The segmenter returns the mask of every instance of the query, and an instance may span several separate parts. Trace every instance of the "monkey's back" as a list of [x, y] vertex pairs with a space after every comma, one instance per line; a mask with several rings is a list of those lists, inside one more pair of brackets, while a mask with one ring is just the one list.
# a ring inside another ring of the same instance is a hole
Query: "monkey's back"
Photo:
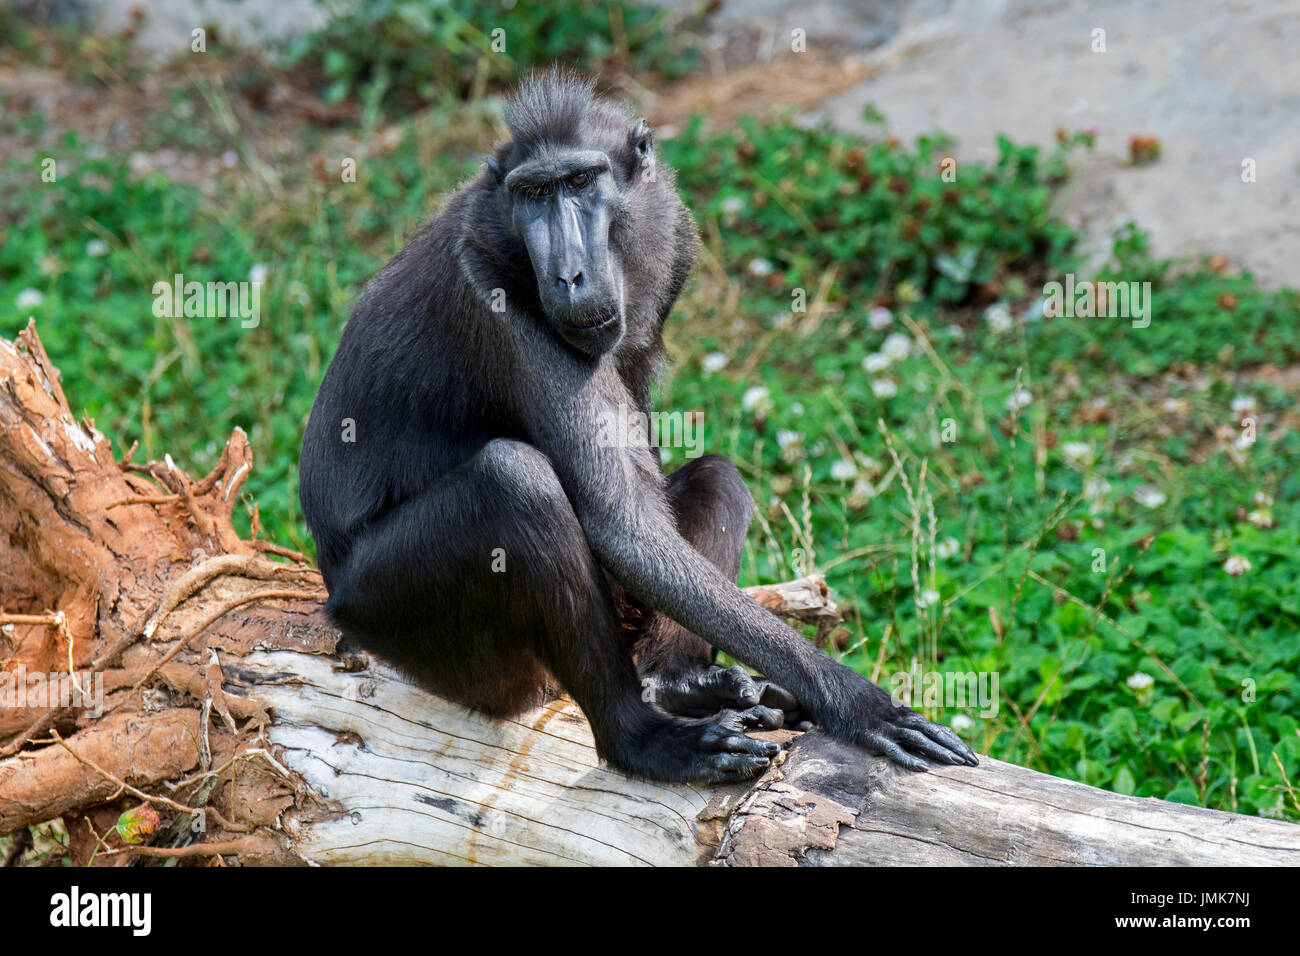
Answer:
[[299, 465], [299, 496], [303, 514], [316, 543], [318, 561], [329, 582], [330, 568], [343, 557], [356, 530], [418, 493], [471, 456], [493, 437], [517, 437], [513, 411], [501, 401], [502, 343], [492, 326], [495, 318], [475, 294], [460, 265], [454, 236], [462, 235], [473, 184], [467, 185], [368, 283], [343, 330], [339, 346], [325, 374], [304, 433]]

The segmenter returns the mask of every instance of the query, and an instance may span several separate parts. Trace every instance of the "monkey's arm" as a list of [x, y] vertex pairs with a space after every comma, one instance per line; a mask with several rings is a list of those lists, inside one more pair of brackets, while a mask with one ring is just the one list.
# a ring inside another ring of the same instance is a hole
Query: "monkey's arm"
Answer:
[[552, 355], [533, 357], [549, 364], [548, 374], [530, 381], [542, 398], [529, 411], [533, 439], [552, 461], [592, 548], [602, 563], [638, 598], [791, 691], [825, 729], [838, 738], [862, 744], [914, 770], [926, 767], [913, 753], [947, 763], [977, 763], [972, 750], [949, 730], [896, 703], [886, 692], [847, 667], [823, 655], [810, 642], [753, 601], [679, 535], [664, 495], [656, 457], [636, 428], [618, 428], [618, 417], [635, 411], [632, 401], [608, 362], [590, 365], [540, 342], [538, 346]]

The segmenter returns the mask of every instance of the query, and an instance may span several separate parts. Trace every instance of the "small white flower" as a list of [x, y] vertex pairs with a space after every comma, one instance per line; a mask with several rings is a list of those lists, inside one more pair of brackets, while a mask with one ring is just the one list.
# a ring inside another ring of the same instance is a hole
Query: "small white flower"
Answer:
[[765, 386], [754, 386], [746, 390], [742, 398], [742, 408], [747, 411], [754, 410], [762, 406], [770, 405], [770, 396], [769, 389]]
[[1076, 468], [1085, 466], [1090, 463], [1092, 456], [1092, 447], [1088, 442], [1063, 442], [1061, 449], [1067, 465]]
[[1022, 319], [1026, 322], [1035, 322], [1044, 318], [1046, 309], [1047, 302], [1046, 298], [1040, 296], [1030, 304], [1022, 314]]
[[870, 481], [860, 478], [854, 483], [849, 496], [849, 503], [851, 507], [860, 508], [878, 494], [874, 486]]
[[960, 338], [964, 335], [964, 331], [960, 325], [954, 324], [950, 324], [946, 327], [946, 331], [949, 336], [955, 338]]
[[1237, 555], [1230, 555], [1224, 562], [1224, 571], [1231, 576], [1239, 576], [1252, 570], [1252, 565], [1250, 561], [1243, 556]]
[[86, 255], [92, 258], [99, 258], [107, 255], [109, 251], [109, 247], [107, 243], [101, 239], [95, 238], [87, 242], [86, 249]]
[[721, 209], [723, 213], [730, 216], [734, 216], [743, 210], [744, 206], [744, 202], [741, 198], [732, 196], [724, 199], [721, 203]]
[[869, 373], [874, 374], [881, 372], [888, 368], [890, 364], [889, 358], [880, 352], [875, 353], [871, 353], [864, 357], [861, 363], [862, 368]]
[[19, 310], [33, 309], [39, 307], [43, 302], [44, 298], [43, 293], [36, 289], [32, 288], [25, 288], [19, 292], [16, 301], [16, 305]]
[[882, 307], [875, 307], [869, 312], [868, 319], [868, 323], [871, 329], [879, 331], [889, 328], [893, 323], [893, 314], [889, 309]]
[[803, 436], [799, 433], [793, 430], [779, 429], [776, 434], [777, 445], [783, 450], [791, 446], [803, 442]]
[[238, 157], [235, 151], [229, 149], [223, 152], [221, 159], [222, 164], [228, 168], [234, 168], [238, 162]]
[[838, 481], [849, 481], [855, 479], [858, 472], [857, 467], [854, 462], [842, 459], [835, 461], [831, 466], [830, 471], [831, 477]]
[[941, 595], [936, 591], [932, 589], [924, 589], [916, 599], [916, 604], [919, 609], [924, 609], [940, 601]]
[[1254, 496], [1254, 503], [1261, 508], [1269, 508], [1273, 506], [1274, 502], [1272, 495], [1264, 491], [1257, 491]]
[[877, 398], [884, 399], [892, 398], [897, 394], [898, 388], [897, 384], [893, 380], [886, 378], [872, 380], [871, 386], [873, 393]]
[[774, 270], [773, 264], [765, 258], [758, 257], [753, 259], [749, 262], [747, 267], [750, 274], [757, 277], [765, 277], [772, 274]]
[[960, 550], [960, 543], [954, 537], [947, 537], [937, 542], [935, 548], [937, 556], [942, 559], [946, 560], [956, 556]]
[[1247, 521], [1256, 527], [1263, 529], [1271, 528], [1275, 526], [1275, 521], [1270, 510], [1265, 508], [1250, 511], [1247, 516]]
[[950, 725], [953, 730], [959, 732], [969, 729], [973, 726], [973, 722], [971, 718], [964, 714], [956, 714], [951, 718]]
[[269, 270], [265, 265], [259, 263], [252, 266], [249, 273], [249, 281], [255, 284], [260, 284], [265, 283]]
[[1154, 685], [1154, 678], [1150, 675], [1143, 672], [1136, 672], [1128, 677], [1126, 681], [1127, 686], [1136, 691], [1146, 690]]
[[1145, 484], [1137, 487], [1133, 493], [1134, 500], [1148, 508], [1155, 508], [1165, 503], [1167, 499], [1165, 494], [1154, 486]]
[[1182, 399], [1174, 397], [1167, 397], [1164, 401], [1162, 406], [1164, 411], [1168, 413], [1179, 413], [1186, 410], [1186, 402]]
[[984, 317], [990, 328], [998, 334], [1007, 331], [1013, 327], [1013, 317], [1005, 304], [999, 302], [991, 305], [984, 311]]
[[659, 454], [662, 464], [667, 464], [671, 462], [673, 455], [673, 453], [671, 449], [664, 447], [659, 447]]
[[728, 364], [728, 356], [720, 352], [706, 354], [702, 360], [702, 366], [705, 372], [712, 373], [720, 370]]
[[1105, 499], [1111, 488], [1110, 483], [1105, 479], [1097, 475], [1090, 475], [1085, 481], [1083, 489], [1083, 498], [1090, 504], [1090, 512], [1095, 515], [1105, 508]]
[[1020, 411], [1032, 402], [1032, 395], [1028, 390], [1021, 388], [1011, 394], [1007, 399], [1006, 406], [1011, 411]]
[[1240, 415], [1253, 411], [1256, 405], [1255, 400], [1252, 396], [1244, 395], [1235, 396], [1231, 401], [1231, 409], [1235, 414]]
[[906, 358], [910, 354], [912, 347], [912, 341], [908, 335], [896, 332], [887, 336], [881, 348], [881, 353], [892, 362], [896, 362]]
[[1233, 446], [1240, 451], [1245, 451], [1254, 445], [1256, 441], [1256, 437], [1247, 433], [1243, 433], [1233, 440]]

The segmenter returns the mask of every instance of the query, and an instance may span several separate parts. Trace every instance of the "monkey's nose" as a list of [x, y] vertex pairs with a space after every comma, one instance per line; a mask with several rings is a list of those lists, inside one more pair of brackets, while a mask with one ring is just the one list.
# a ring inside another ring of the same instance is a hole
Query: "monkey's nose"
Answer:
[[575, 291], [581, 287], [584, 280], [583, 274], [580, 270], [570, 278], [566, 278], [562, 275], [556, 277], [557, 283], [560, 289]]

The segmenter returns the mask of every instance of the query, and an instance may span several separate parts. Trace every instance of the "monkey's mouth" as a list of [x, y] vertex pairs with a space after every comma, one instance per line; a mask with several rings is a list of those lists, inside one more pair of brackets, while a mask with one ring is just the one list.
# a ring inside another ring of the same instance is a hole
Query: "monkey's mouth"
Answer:
[[579, 321], [566, 321], [566, 326], [575, 331], [590, 332], [605, 328], [616, 321], [618, 317], [619, 311], [615, 310], [603, 317], [598, 314], [592, 318], [585, 318]]

